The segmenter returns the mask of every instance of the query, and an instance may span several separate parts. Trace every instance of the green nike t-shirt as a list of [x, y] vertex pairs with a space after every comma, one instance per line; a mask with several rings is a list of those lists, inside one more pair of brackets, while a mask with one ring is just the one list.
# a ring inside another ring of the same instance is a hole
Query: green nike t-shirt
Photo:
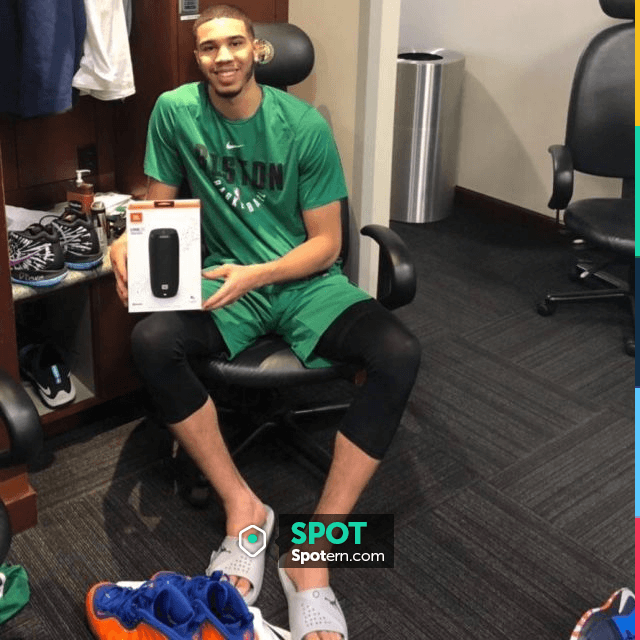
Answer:
[[185, 85], [160, 95], [150, 119], [144, 168], [147, 175], [166, 184], [179, 186], [186, 178], [194, 198], [200, 199], [203, 236], [209, 251], [205, 266], [224, 263], [253, 264], [266, 262], [283, 256], [307, 238], [301, 211], [316, 208], [345, 197], [347, 193], [342, 167], [333, 136], [328, 124], [315, 108], [290, 94], [262, 85], [263, 97], [257, 112], [247, 120], [227, 120], [211, 105], [205, 81]]

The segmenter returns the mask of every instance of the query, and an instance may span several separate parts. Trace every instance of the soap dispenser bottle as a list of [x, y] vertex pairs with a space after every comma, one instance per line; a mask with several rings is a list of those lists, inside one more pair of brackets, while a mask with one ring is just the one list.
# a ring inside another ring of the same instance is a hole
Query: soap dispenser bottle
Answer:
[[81, 205], [82, 214], [88, 219], [91, 212], [91, 208], [94, 198], [94, 189], [93, 185], [84, 181], [82, 176], [91, 172], [87, 169], [76, 170], [77, 177], [75, 181], [72, 182], [67, 192], [67, 199], [69, 202], [74, 201], [79, 202]]

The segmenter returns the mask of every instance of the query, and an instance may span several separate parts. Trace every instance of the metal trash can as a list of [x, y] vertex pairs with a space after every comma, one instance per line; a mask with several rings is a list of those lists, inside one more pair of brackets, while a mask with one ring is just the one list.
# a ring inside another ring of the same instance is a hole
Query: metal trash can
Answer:
[[456, 179], [460, 129], [461, 98], [464, 72], [464, 57], [459, 53], [442, 49], [436, 49], [426, 52], [403, 53], [398, 56], [391, 185], [391, 220], [414, 223], [433, 222], [447, 217], [452, 211]]

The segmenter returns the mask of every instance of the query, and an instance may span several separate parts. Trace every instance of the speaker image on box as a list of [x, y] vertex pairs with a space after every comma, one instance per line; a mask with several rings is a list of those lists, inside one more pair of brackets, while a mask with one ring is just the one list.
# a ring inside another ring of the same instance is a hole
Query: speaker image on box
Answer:
[[169, 298], [175, 296], [179, 287], [179, 235], [175, 228], [159, 228], [151, 231], [149, 235], [149, 262], [151, 291], [156, 298]]

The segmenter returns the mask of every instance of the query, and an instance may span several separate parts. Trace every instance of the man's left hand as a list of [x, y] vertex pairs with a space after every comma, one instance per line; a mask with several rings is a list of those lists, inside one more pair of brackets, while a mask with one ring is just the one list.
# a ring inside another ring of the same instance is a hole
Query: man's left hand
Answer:
[[218, 291], [204, 302], [202, 308], [206, 311], [217, 309], [231, 304], [248, 292], [264, 285], [264, 265], [239, 265], [227, 264], [203, 273], [203, 277], [214, 280], [222, 278], [225, 282]]

